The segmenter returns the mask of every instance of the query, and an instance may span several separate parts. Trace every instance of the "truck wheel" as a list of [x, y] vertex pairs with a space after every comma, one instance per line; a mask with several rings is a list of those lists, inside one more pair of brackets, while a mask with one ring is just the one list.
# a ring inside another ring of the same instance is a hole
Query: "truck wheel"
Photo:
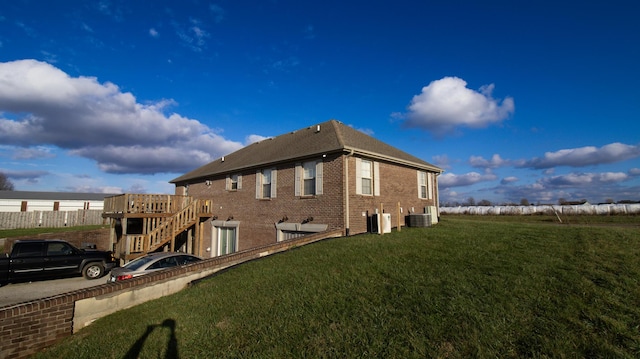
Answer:
[[88, 263], [83, 269], [83, 276], [87, 279], [97, 279], [103, 276], [104, 272], [104, 268], [101, 263]]

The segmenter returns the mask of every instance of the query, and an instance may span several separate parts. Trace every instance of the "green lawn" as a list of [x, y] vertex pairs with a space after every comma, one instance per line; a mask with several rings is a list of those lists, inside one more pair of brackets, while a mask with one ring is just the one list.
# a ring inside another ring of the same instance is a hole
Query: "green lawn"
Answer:
[[[328, 240], [238, 266], [176, 294], [105, 317], [54, 347], [35, 356], [39, 358], [249, 358], [332, 358], [355, 357], [392, 358], [433, 357], [450, 358], [487, 357], [640, 358], [640, 232], [637, 226], [614, 226], [561, 225], [535, 217], [523, 217], [519, 220], [446, 215], [434, 228], [408, 228], [382, 236], [364, 235]], [[628, 222], [637, 224], [638, 217], [628, 217]]]

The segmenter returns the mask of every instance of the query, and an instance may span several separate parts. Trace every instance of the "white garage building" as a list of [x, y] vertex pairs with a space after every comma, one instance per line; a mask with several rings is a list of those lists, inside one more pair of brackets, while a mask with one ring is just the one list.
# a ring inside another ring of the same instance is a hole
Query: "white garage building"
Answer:
[[57, 192], [12, 191], [0, 191], [0, 212], [21, 212], [44, 211], [65, 211], [88, 210], [103, 210], [104, 206], [104, 198], [115, 194], [93, 193]]

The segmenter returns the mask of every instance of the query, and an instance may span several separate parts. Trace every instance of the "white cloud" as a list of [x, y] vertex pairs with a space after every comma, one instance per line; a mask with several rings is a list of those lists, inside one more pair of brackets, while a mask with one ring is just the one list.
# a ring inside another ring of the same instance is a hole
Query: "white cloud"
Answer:
[[440, 176], [438, 180], [439, 187], [444, 188], [456, 187], [472, 185], [481, 182], [492, 181], [497, 178], [495, 174], [489, 173], [482, 174], [475, 172], [470, 172], [462, 175], [458, 175], [451, 173], [445, 173]]
[[225, 10], [221, 7], [220, 6], [215, 4], [210, 4], [209, 8], [213, 16], [215, 23], [219, 23], [224, 19], [225, 15]]
[[588, 173], [576, 172], [566, 174], [540, 178], [536, 182], [517, 186], [503, 180], [501, 186], [495, 187], [494, 192], [502, 197], [515, 202], [521, 198], [526, 198], [533, 202], [548, 203], [556, 203], [560, 198], [571, 199], [586, 199], [593, 203], [603, 202], [608, 198], [619, 200], [638, 200], [638, 186], [624, 186], [633, 180], [633, 175], [622, 172], [616, 172]]
[[0, 169], [0, 173], [4, 173], [8, 177], [13, 180], [24, 181], [30, 183], [37, 183], [40, 178], [51, 174], [47, 171], [37, 170], [18, 170], [4, 169]]
[[175, 30], [178, 37], [183, 45], [195, 52], [201, 52], [207, 48], [206, 43], [206, 39], [210, 37], [210, 33], [205, 30], [201, 21], [197, 19], [189, 19], [189, 25], [186, 26], [175, 21], [171, 22], [171, 23]]
[[546, 152], [543, 158], [535, 158], [524, 163], [521, 167], [540, 169], [546, 169], [551, 167], [560, 166], [580, 167], [618, 162], [634, 158], [640, 156], [640, 146], [636, 145], [628, 145], [616, 142], [598, 148], [594, 146], [589, 146], [578, 148], [568, 149], [564, 149], [554, 152]]
[[245, 138], [245, 145], [247, 145], [265, 140], [266, 139], [270, 138], [271, 137], [260, 136], [262, 135], [251, 134]]
[[451, 162], [448, 156], [446, 154], [444, 155], [436, 155], [432, 157], [433, 161], [434, 164], [439, 167], [445, 169], [450, 169], [451, 167]]
[[490, 160], [487, 160], [480, 156], [471, 156], [469, 160], [470, 165], [474, 167], [487, 169], [491, 167], [491, 169], [505, 166], [510, 165], [510, 162], [501, 158], [500, 154], [494, 154]]
[[70, 150], [72, 154], [96, 160], [103, 171], [118, 173], [157, 173], [161, 172], [182, 173], [242, 147], [240, 143], [227, 140], [199, 121], [173, 113], [168, 115], [163, 111], [175, 104], [173, 100], [163, 100], [148, 104], [139, 104], [133, 94], [121, 91], [114, 83], [100, 83], [94, 77], [71, 77], [50, 64], [33, 60], [20, 60], [0, 64], [0, 114], [0, 140], [3, 144], [25, 147], [51, 145]]
[[466, 87], [467, 83], [462, 79], [455, 77], [446, 77], [439, 80], [434, 81], [422, 89], [421, 94], [414, 96], [408, 108], [408, 112], [405, 116], [405, 126], [423, 128], [432, 132], [437, 135], [442, 135], [453, 132], [460, 126], [475, 128], [480, 128], [503, 121], [513, 114], [515, 108], [514, 101], [510, 96], [500, 102], [491, 96], [494, 85], [484, 85], [478, 92]]
[[604, 172], [602, 173], [572, 173], [564, 175], [554, 176], [545, 178], [539, 181], [546, 186], [562, 187], [569, 186], [571, 187], [589, 185], [609, 183], [615, 183], [625, 181], [630, 178], [626, 173], [620, 172]]
[[501, 180], [501, 184], [505, 185], [517, 182], [519, 180], [517, 177], [513, 176], [509, 176], [507, 177], [506, 177]]
[[20, 148], [16, 148], [13, 152], [12, 159], [17, 160], [26, 160], [48, 158], [52, 158], [57, 156], [51, 151], [53, 150], [49, 147], [43, 146], [34, 146], [36, 147]]
[[159, 36], [159, 34], [157, 30], [153, 28], [149, 29], [149, 33], [153, 38], [154, 36], [154, 38]]

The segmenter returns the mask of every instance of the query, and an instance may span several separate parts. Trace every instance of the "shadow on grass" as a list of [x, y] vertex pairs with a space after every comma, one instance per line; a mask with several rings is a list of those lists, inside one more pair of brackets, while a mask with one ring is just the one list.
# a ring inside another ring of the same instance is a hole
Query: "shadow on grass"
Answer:
[[178, 352], [177, 341], [175, 333], [176, 322], [172, 319], [166, 319], [160, 324], [148, 325], [145, 332], [133, 345], [125, 355], [123, 359], [135, 359], [139, 358], [145, 342], [149, 335], [157, 328], [169, 328], [170, 334], [165, 355], [165, 359], [175, 359], [179, 358]]

